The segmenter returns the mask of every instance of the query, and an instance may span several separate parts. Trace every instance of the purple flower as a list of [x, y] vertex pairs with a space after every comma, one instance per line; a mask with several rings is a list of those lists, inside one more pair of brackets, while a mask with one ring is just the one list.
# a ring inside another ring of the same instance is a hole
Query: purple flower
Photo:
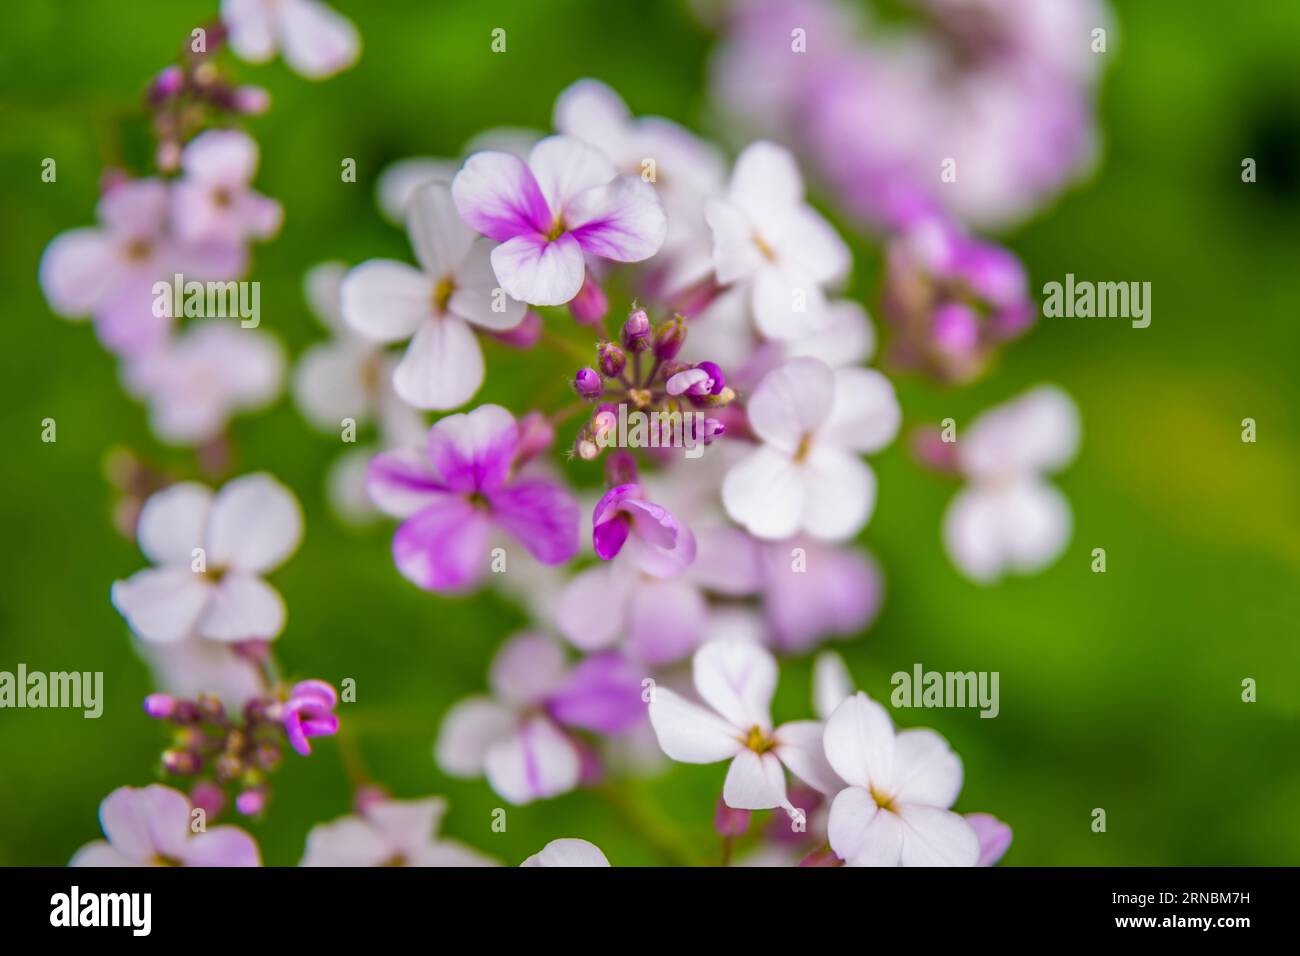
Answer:
[[280, 705], [281, 720], [290, 744], [296, 752], [304, 756], [310, 755], [311, 749], [308, 738], [319, 736], [331, 736], [337, 732], [340, 719], [333, 713], [338, 701], [337, 693], [329, 683], [314, 679], [300, 682], [291, 689], [289, 699]]
[[667, 222], [653, 186], [632, 175], [619, 176], [613, 164], [598, 150], [570, 136], [553, 136], [539, 142], [532, 150], [527, 163], [508, 153], [487, 151], [471, 155], [452, 183], [455, 204], [466, 224], [502, 244], [492, 251], [491, 263], [504, 291], [513, 298], [536, 305], [560, 305], [568, 302], [580, 293], [586, 274], [584, 254], [622, 262], [638, 262], [653, 256], [664, 242]]
[[696, 547], [694, 536], [665, 508], [646, 500], [641, 486], [637, 484], [623, 484], [610, 489], [598, 502], [593, 512], [593, 546], [597, 555], [604, 560], [612, 560], [627, 544], [633, 561], [644, 572], [659, 577], [668, 577], [689, 565], [695, 559]]
[[726, 385], [725, 375], [720, 367], [715, 362], [705, 361], [676, 373], [669, 378], [666, 384], [666, 389], [669, 395], [675, 396], [684, 394], [695, 397], [718, 395]]
[[373, 501], [388, 514], [405, 519], [393, 539], [393, 555], [399, 571], [416, 585], [430, 591], [463, 591], [473, 586], [488, 569], [489, 535], [494, 527], [507, 532], [543, 564], [559, 564], [571, 559], [578, 550], [579, 506], [570, 494], [552, 481], [534, 478], [523, 479], [512, 476], [519, 444], [518, 428], [509, 411], [497, 405], [484, 405], [470, 412], [445, 417], [432, 427], [424, 455], [415, 449], [381, 454], [370, 463], [367, 486]]
[[116, 789], [101, 802], [99, 816], [106, 839], [85, 844], [74, 856], [68, 865], [79, 867], [179, 866], [234, 867], [255, 867], [261, 865], [259, 850], [253, 838], [240, 828], [227, 825], [213, 827], [196, 834], [191, 831], [191, 803], [182, 793], [155, 783], [143, 788], [123, 787]]
[[1012, 841], [1012, 831], [1010, 827], [991, 814], [983, 813], [965, 813], [965, 821], [974, 829], [979, 841], [980, 852], [977, 866], [985, 867], [994, 865], [1004, 856]]

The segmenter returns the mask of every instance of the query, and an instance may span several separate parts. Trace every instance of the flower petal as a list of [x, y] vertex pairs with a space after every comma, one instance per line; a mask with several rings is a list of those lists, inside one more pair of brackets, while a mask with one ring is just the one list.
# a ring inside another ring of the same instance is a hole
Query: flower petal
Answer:
[[567, 838], [550, 841], [542, 850], [526, 859], [520, 866], [533, 867], [607, 867], [611, 865], [606, 857], [600, 849], [586, 840]]
[[422, 185], [416, 189], [411, 199], [407, 222], [409, 237], [417, 258], [425, 273], [438, 279], [452, 274], [464, 260], [476, 238], [476, 234], [461, 219], [453, 200], [449, 183], [436, 181]]
[[255, 574], [231, 571], [225, 574], [213, 589], [212, 598], [196, 627], [200, 636], [213, 640], [235, 642], [255, 639], [269, 640], [278, 636], [284, 627], [286, 615], [285, 605], [280, 593]]
[[696, 653], [693, 662], [694, 684], [701, 697], [734, 727], [746, 732], [755, 725], [765, 732], [771, 729], [770, 709], [777, 682], [777, 664], [771, 654], [761, 646], [747, 641], [715, 641], [704, 644]]
[[434, 298], [434, 281], [429, 275], [407, 264], [391, 260], [370, 260], [352, 268], [344, 279], [340, 289], [342, 312], [348, 326], [361, 335], [378, 342], [396, 342], [410, 337], [424, 320], [433, 316]]
[[491, 787], [509, 802], [520, 805], [568, 792], [578, 785], [581, 774], [581, 758], [573, 743], [546, 718], [538, 717], [523, 724], [518, 731], [489, 748], [486, 761], [486, 776]]
[[1050, 472], [1058, 470], [1069, 462], [1077, 452], [1081, 429], [1077, 407], [1071, 398], [1057, 386], [1037, 386], [1013, 401], [984, 412], [970, 425], [957, 448], [962, 469], [968, 475], [979, 477], [997, 477], [1028, 472]]
[[84, 317], [103, 305], [121, 279], [115, 256], [113, 243], [101, 230], [94, 228], [79, 228], [59, 234], [46, 247], [39, 266], [40, 285], [52, 310], [64, 317]]
[[879, 809], [866, 789], [854, 786], [841, 791], [832, 802], [828, 820], [828, 840], [834, 852], [850, 866], [897, 866], [902, 852], [904, 829], [899, 819], [893, 814]]
[[[608, 184], [615, 178], [617, 172], [612, 163], [600, 150], [572, 136], [556, 135], [541, 140], [531, 149], [528, 165], [551, 211], [568, 221], [570, 206], [580, 194], [590, 189]], [[549, 229], [549, 223], [540, 232]]]
[[426, 454], [417, 449], [401, 449], [376, 455], [370, 462], [366, 475], [366, 492], [377, 507], [389, 515], [400, 518], [408, 518], [424, 508], [441, 501], [447, 496], [448, 490], [433, 471]]
[[653, 688], [649, 708], [649, 717], [660, 746], [666, 755], [679, 762], [707, 764], [716, 762], [738, 754], [744, 747], [738, 731], [715, 713], [687, 700], [668, 688], [659, 686]]
[[213, 496], [210, 488], [195, 482], [178, 482], [150, 496], [142, 508], [136, 530], [138, 543], [146, 557], [158, 564], [190, 564], [193, 559], [193, 549], [203, 546], [203, 538]]
[[164, 643], [179, 641], [192, 634], [211, 597], [210, 587], [203, 575], [192, 572], [187, 565], [144, 569], [137, 572], [128, 579], [114, 582], [111, 592], [112, 605], [122, 614], [134, 632], [146, 641]]
[[875, 473], [861, 460], [836, 448], [820, 446], [814, 448], [801, 472], [804, 494], [800, 526], [812, 537], [825, 541], [841, 541], [855, 536], [868, 522], [874, 510], [876, 495]]
[[392, 380], [394, 390], [403, 400], [420, 409], [445, 410], [455, 408], [469, 401], [481, 386], [484, 378], [484, 361], [478, 341], [468, 324], [453, 315], [440, 318], [426, 318], [419, 325], [403, 357], [394, 370]]
[[908, 804], [923, 804], [943, 808], [952, 807], [962, 787], [963, 771], [960, 759], [951, 749], [944, 738], [932, 730], [915, 728], [901, 731], [896, 735], [891, 795], [896, 799]]
[[177, 860], [183, 855], [189, 835], [190, 805], [185, 796], [173, 789], [157, 784], [140, 788], [122, 787], [113, 791], [101, 802], [99, 814], [103, 830], [112, 847], [137, 863], [150, 863], [157, 855]]
[[553, 127], [561, 133], [577, 138], [601, 150], [613, 162], [617, 163], [626, 147], [631, 119], [628, 107], [617, 93], [605, 83], [592, 79], [580, 79], [562, 91], [557, 98], [553, 112]]
[[209, 520], [207, 561], [210, 568], [230, 567], [253, 573], [266, 572], [279, 566], [297, 549], [303, 534], [303, 519], [300, 505], [291, 490], [266, 473], [255, 473], [232, 480], [224, 486], [213, 501]]
[[346, 69], [356, 61], [360, 53], [361, 41], [356, 27], [350, 20], [318, 0], [282, 0], [279, 8], [281, 20], [280, 40], [285, 61], [299, 74], [310, 79], [322, 79]]
[[854, 684], [843, 657], [835, 651], [823, 651], [814, 659], [813, 676], [813, 691], [814, 711], [820, 720], [825, 721], [841, 703], [854, 693]]
[[787, 801], [784, 773], [781, 762], [772, 753], [760, 754], [748, 749], [742, 749], [732, 760], [724, 783], [723, 801], [732, 808], [753, 810], [768, 809], [783, 806]]
[[795, 454], [804, 438], [822, 427], [832, 411], [835, 394], [835, 379], [830, 367], [815, 358], [801, 357], [784, 362], [768, 373], [754, 390], [745, 408], [751, 429], [767, 443], [791, 455]]
[[748, 146], [737, 158], [728, 190], [729, 199], [743, 210], [753, 222], [761, 226], [781, 222], [802, 204], [804, 189], [801, 175], [791, 153], [784, 148], [768, 141], [758, 141]]
[[904, 831], [900, 862], [904, 866], [975, 866], [978, 861], [980, 849], [978, 837], [969, 823], [959, 815], [950, 811], [930, 806], [903, 804], [897, 812], [904, 825]]
[[182, 857], [184, 865], [194, 867], [261, 867], [260, 852], [254, 839], [245, 831], [235, 826], [223, 825], [195, 835], [186, 846]]
[[565, 220], [571, 233], [588, 254], [622, 262], [638, 262], [650, 258], [662, 247], [667, 230], [667, 221], [654, 186], [636, 176], [620, 176], [609, 184], [589, 189], [575, 197], [565, 208]]
[[629, 651], [639, 659], [651, 664], [665, 664], [679, 660], [691, 653], [699, 644], [705, 633], [708, 611], [704, 597], [695, 585], [680, 578], [666, 580], [641, 579], [633, 583], [627, 609], [627, 639]]
[[538, 704], [561, 686], [567, 670], [567, 661], [563, 649], [554, 641], [542, 635], [524, 633], [511, 638], [496, 653], [489, 670], [489, 684], [497, 697], [507, 703], [521, 708]]
[[434, 752], [436, 763], [443, 772], [455, 777], [475, 777], [483, 774], [488, 750], [495, 743], [506, 738], [514, 728], [514, 714], [488, 696], [475, 696], [456, 703], [443, 718]]
[[564, 586], [556, 612], [556, 627], [565, 638], [577, 648], [588, 651], [597, 650], [611, 645], [622, 635], [626, 624], [629, 599], [632, 595], [633, 581], [625, 574], [620, 572], [618, 565], [602, 563], [581, 571]]
[[492, 492], [503, 486], [509, 473], [518, 442], [518, 428], [514, 417], [500, 405], [486, 404], [469, 412], [443, 417], [431, 429], [428, 438], [428, 454], [435, 474], [449, 489], [459, 492]]
[[777, 743], [773, 751], [778, 759], [802, 781], [822, 793], [828, 795], [836, 794], [845, 787], [845, 783], [833, 770], [826, 759], [823, 742], [824, 725], [821, 721], [805, 720], [791, 722], [778, 726], [773, 735]]
[[886, 377], [874, 369], [854, 368], [839, 368], [834, 371], [834, 399], [828, 418], [818, 434], [819, 440], [831, 442], [844, 449], [859, 452], [875, 452], [888, 445], [896, 437], [901, 421], [901, 411], [893, 386]]
[[556, 483], [543, 479], [528, 479], [515, 482], [491, 494], [489, 498], [494, 521], [516, 539], [540, 562], [550, 565], [562, 564], [576, 555], [579, 549], [580, 508], [574, 497]]
[[993, 866], [1004, 856], [1012, 841], [1012, 831], [1009, 826], [991, 814], [983, 813], [972, 813], [964, 815], [965, 819], [975, 832], [979, 841], [980, 853], [977, 866]]
[[762, 446], [742, 459], [727, 472], [722, 485], [722, 499], [728, 515], [756, 537], [773, 540], [785, 539], [798, 531], [805, 506], [804, 478], [801, 472], [788, 455], [772, 447]]
[[499, 242], [505, 242], [517, 236], [544, 234], [550, 230], [554, 217], [533, 173], [521, 159], [509, 153], [486, 151], [471, 155], [453, 180], [452, 193], [455, 204], [464, 222], [480, 233]]
[[500, 290], [491, 259], [494, 244], [489, 240], [481, 238], [474, 243], [454, 273], [454, 290], [448, 302], [448, 311], [480, 327], [494, 331], [506, 331], [516, 328], [523, 319], [526, 312], [525, 304], [506, 295]]
[[529, 234], [510, 239], [492, 251], [491, 262], [499, 283], [508, 295], [522, 302], [540, 306], [565, 304], [576, 296], [585, 278], [585, 265], [581, 244], [571, 235], [566, 233], [551, 242], [539, 234]]
[[883, 707], [859, 691], [839, 705], [827, 721], [823, 739], [827, 759], [833, 769], [851, 786], [867, 788], [873, 785], [887, 789], [893, 777], [895, 743], [892, 721]]
[[454, 160], [431, 157], [414, 157], [390, 163], [379, 175], [376, 182], [376, 201], [385, 218], [396, 226], [406, 222], [413, 197], [420, 187], [432, 182], [443, 181], [450, 185], [458, 171], [459, 163]]
[[754, 240], [755, 226], [738, 206], [721, 200], [710, 200], [705, 207], [705, 217], [712, 234], [712, 257], [718, 283], [725, 285], [735, 283], [757, 272], [766, 262], [759, 246]]
[[448, 497], [438, 503], [432, 504], [405, 521], [394, 536], [392, 550], [397, 569], [409, 580], [426, 591], [462, 591], [477, 583], [488, 570], [488, 544], [490, 525], [486, 515], [463, 499]]

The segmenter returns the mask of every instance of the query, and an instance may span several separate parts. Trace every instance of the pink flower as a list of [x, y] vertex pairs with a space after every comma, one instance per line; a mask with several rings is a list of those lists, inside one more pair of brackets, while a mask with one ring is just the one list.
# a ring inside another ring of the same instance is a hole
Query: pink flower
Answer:
[[182, 793], [155, 783], [140, 789], [126, 786], [114, 790], [101, 802], [99, 816], [107, 841], [99, 840], [86, 844], [74, 856], [68, 865], [78, 867], [184, 866], [219, 867], [255, 867], [261, 865], [259, 850], [253, 838], [240, 828], [228, 825], [217, 826], [197, 833], [192, 832], [191, 803]]
[[58, 235], [46, 248], [39, 267], [40, 283], [53, 311], [67, 318], [92, 316], [98, 336], [109, 350], [126, 357], [151, 351], [164, 340], [172, 323], [172, 316], [155, 314], [153, 286], [160, 281], [170, 283], [177, 271], [194, 280], [226, 280], [240, 274], [246, 257], [239, 244], [209, 242], [197, 245], [180, 242], [168, 227], [169, 187], [159, 179], [139, 179], [116, 184], [101, 197], [96, 211], [101, 226], [75, 229]]
[[599, 501], [593, 513], [593, 544], [596, 554], [604, 560], [612, 560], [626, 545], [631, 560], [645, 573], [660, 577], [669, 577], [689, 565], [695, 558], [696, 546], [693, 534], [663, 507], [646, 500], [640, 484], [622, 484], [610, 489]]
[[288, 700], [276, 705], [290, 744], [297, 753], [304, 756], [310, 755], [311, 749], [308, 738], [319, 736], [331, 736], [338, 732], [339, 718], [333, 713], [338, 701], [337, 693], [329, 683], [315, 679], [299, 682], [291, 689]]
[[281, 595], [261, 577], [281, 564], [296, 550], [302, 535], [302, 512], [292, 492], [266, 473], [256, 473], [231, 480], [215, 497], [207, 487], [193, 482], [179, 482], [151, 496], [143, 506], [136, 535], [145, 556], [158, 564], [112, 584], [112, 602], [137, 635], [149, 642], [171, 643], [193, 636], [228, 642], [275, 638], [284, 629], [285, 609]]
[[750, 427], [763, 443], [728, 472], [722, 484], [722, 499], [729, 515], [757, 537], [775, 541], [802, 531], [820, 540], [844, 540], [858, 533], [870, 518], [876, 500], [874, 472], [857, 457], [859, 453], [880, 450], [894, 438], [902, 415], [891, 383], [876, 370], [857, 368], [832, 369], [819, 359], [804, 357], [787, 361], [766, 375], [751, 395], [746, 408]]
[[879, 612], [883, 598], [883, 579], [879, 566], [872, 556], [857, 548], [832, 546], [810, 539], [796, 538], [786, 542], [767, 544], [764, 549], [764, 574], [761, 595], [771, 645], [779, 653], [798, 653], [812, 648], [828, 637], [852, 638], [869, 626]]
[[526, 315], [524, 305], [500, 291], [491, 267], [492, 242], [476, 237], [457, 216], [447, 184], [434, 182], [421, 187], [413, 197], [407, 230], [420, 268], [391, 260], [369, 260], [350, 270], [340, 290], [344, 318], [354, 331], [375, 342], [387, 343], [410, 339], [404, 357], [391, 374], [395, 391], [404, 400], [417, 408], [447, 410], [470, 401], [484, 380], [484, 358], [472, 328], [500, 332], [516, 328]]
[[386, 513], [404, 519], [393, 541], [393, 556], [400, 572], [418, 586], [431, 591], [459, 591], [474, 586], [488, 570], [489, 535], [494, 527], [504, 530], [543, 564], [559, 564], [571, 559], [578, 550], [578, 505], [568, 492], [550, 480], [512, 476], [520, 437], [515, 420], [501, 405], [483, 405], [470, 412], [444, 417], [429, 432], [427, 449], [383, 453], [372, 461], [367, 486], [373, 500]]
[[357, 60], [360, 50], [360, 37], [352, 22], [318, 0], [221, 0], [221, 19], [229, 31], [229, 44], [241, 58], [254, 63], [267, 62], [279, 48], [287, 63], [295, 72], [310, 79], [323, 79], [350, 67]]
[[250, 239], [266, 239], [278, 232], [283, 216], [280, 204], [257, 193], [250, 185], [258, 166], [258, 146], [251, 137], [239, 130], [213, 129], [200, 134], [185, 147], [181, 159], [183, 177], [174, 187], [172, 213], [176, 233], [185, 241], [238, 244]]
[[1004, 856], [1012, 841], [1012, 829], [993, 815], [985, 813], [970, 813], [965, 815], [965, 820], [974, 830], [979, 840], [980, 854], [977, 865], [982, 867], [993, 866]]
[[453, 181], [452, 190], [460, 215], [469, 226], [502, 244], [492, 251], [491, 262], [500, 284], [511, 297], [536, 305], [561, 305], [576, 297], [586, 277], [584, 254], [622, 262], [638, 262], [652, 257], [665, 242], [666, 218], [653, 186], [637, 177], [618, 174], [613, 164], [598, 150], [570, 136], [552, 136], [534, 146], [527, 163], [506, 152], [482, 152], [471, 155]]
[[459, 777], [485, 776], [494, 790], [512, 803], [523, 804], [567, 792], [578, 786], [584, 774], [584, 751], [562, 727], [570, 726], [605, 734], [624, 733], [644, 716], [638, 674], [617, 655], [598, 655], [570, 670], [560, 645], [540, 635], [523, 634], [506, 641], [493, 660], [488, 677], [494, 696], [473, 696], [454, 705], [444, 718], [435, 749], [436, 762], [444, 772]]
[[309, 833], [301, 867], [377, 867], [381, 866], [434, 867], [491, 866], [496, 862], [457, 841], [439, 838], [438, 829], [447, 809], [446, 801], [437, 797], [417, 800], [398, 800], [384, 799], [364, 803], [360, 813], [314, 826]]
[[655, 687], [649, 707], [650, 720], [663, 751], [671, 758], [680, 762], [705, 764], [731, 759], [723, 791], [725, 804], [736, 809], [766, 809], [788, 806], [783, 765], [808, 784], [827, 794], [841, 786], [822, 753], [822, 725], [816, 721], [795, 721], [773, 729], [770, 712], [777, 681], [777, 661], [765, 650], [750, 640], [719, 640], [707, 643], [696, 652], [693, 663], [694, 684], [707, 709], [664, 687]]
[[962, 764], [942, 737], [927, 729], [910, 729], [896, 733], [887, 711], [860, 691], [840, 704], [825, 725], [824, 744], [826, 760], [848, 787], [839, 791], [832, 802], [828, 826], [829, 843], [834, 852], [850, 866], [975, 866], [981, 849], [974, 828], [950, 809], [962, 786]]
[[539, 852], [529, 857], [520, 865], [524, 867], [607, 867], [611, 865], [602, 851], [589, 841], [573, 838], [564, 838], [551, 841]]
[[261, 410], [280, 394], [284, 373], [284, 356], [275, 338], [259, 330], [241, 328], [223, 320], [207, 320], [193, 324], [161, 347], [128, 361], [122, 373], [127, 390], [148, 404], [152, 430], [162, 441], [179, 445], [199, 445], [219, 436], [236, 413]]

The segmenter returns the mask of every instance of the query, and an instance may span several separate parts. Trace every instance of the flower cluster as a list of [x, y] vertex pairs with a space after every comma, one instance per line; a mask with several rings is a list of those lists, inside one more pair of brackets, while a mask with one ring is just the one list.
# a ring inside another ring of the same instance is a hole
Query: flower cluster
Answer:
[[[774, 139], [748, 143], [727, 172], [721, 149], [674, 122], [634, 115], [612, 88], [587, 78], [558, 95], [551, 131], [488, 130], [456, 158], [417, 157], [392, 166], [376, 184], [384, 218], [405, 223], [413, 260], [325, 261], [305, 277], [306, 299], [331, 335], [297, 356], [293, 392], [305, 419], [322, 434], [374, 426], [375, 440], [341, 456], [328, 478], [334, 509], [348, 519], [394, 518], [392, 567], [422, 591], [461, 597], [496, 585], [527, 612], [531, 624], [496, 649], [484, 694], [463, 698], [442, 715], [433, 758], [447, 776], [480, 778], [507, 803], [524, 804], [592, 786], [609, 793], [626, 771], [661, 772], [667, 762], [728, 763], [714, 818], [727, 860], [757, 811], [781, 809], [752, 848], [756, 857], [810, 865], [973, 865], [997, 861], [1011, 831], [988, 814], [956, 814], [963, 765], [937, 732], [895, 728], [884, 707], [854, 689], [840, 658], [824, 651], [815, 664], [814, 718], [774, 723], [771, 710], [782, 659], [862, 634], [882, 607], [883, 571], [857, 541], [888, 494], [863, 456], [888, 453], [904, 422], [898, 392], [872, 360], [877, 336], [867, 309], [848, 292], [853, 253], [828, 214], [810, 202], [795, 153]], [[157, 176], [108, 178], [96, 226], [57, 236], [41, 261], [41, 281], [55, 312], [91, 317], [163, 441], [197, 446], [199, 470], [226, 477], [229, 416], [273, 401], [284, 371], [279, 347], [257, 328], [156, 305], [158, 280], [235, 281], [247, 272], [249, 244], [273, 237], [284, 212], [255, 188], [258, 146], [244, 131], [211, 124], [266, 108], [265, 99], [228, 80], [212, 55], [223, 42], [254, 63], [280, 52], [294, 70], [316, 79], [348, 66], [360, 51], [355, 27], [315, 0], [226, 0], [205, 48], [157, 76], [146, 97], [160, 141]], [[145, 701], [147, 714], [173, 727], [163, 771], [190, 784], [189, 797], [162, 786], [114, 791], [100, 809], [107, 842], [88, 845], [73, 862], [258, 865], [258, 848], [236, 827], [193, 830], [190, 816], [220, 814], [228, 790], [242, 815], [261, 816], [286, 744], [300, 755], [340, 729], [339, 694], [327, 680], [284, 681], [271, 649], [288, 622], [285, 600], [267, 578], [299, 548], [304, 522], [296, 494], [264, 471], [209, 485], [157, 474], [127, 454], [121, 480], [134, 535], [151, 566], [113, 584], [111, 598], [165, 688]], [[827, 3], [738, 5], [720, 63], [723, 92], [772, 100], [770, 135], [802, 138], [835, 201], [887, 228], [882, 300], [893, 362], [960, 384], [986, 371], [997, 348], [1030, 326], [1025, 270], [1011, 254], [966, 232], [991, 209], [1019, 208], [987, 181], [945, 203], [921, 186], [920, 128], [907, 143], [880, 143], [880, 123], [855, 124], [855, 93], [881, 76], [940, 114], [938, 78], [904, 75], [831, 31]], [[1062, 391], [1046, 386], [976, 420], [956, 445], [922, 434], [922, 461], [968, 481], [942, 522], [942, 538], [959, 570], [980, 583], [1045, 567], [1069, 542], [1070, 506], [1042, 477], [1065, 466], [1078, 447], [1078, 414]], [[439, 834], [443, 799], [398, 800], [355, 771], [355, 813], [311, 830], [302, 865], [482, 865], [496, 862]], [[563, 405], [516, 408], [477, 400], [499, 348], [528, 351], [562, 375], [584, 356]], [[778, 73], [750, 68], [793, 5], [835, 53]], [[1038, 36], [1006, 37], [992, 5], [976, 4], [998, 40], [970, 51], [982, 65], [1007, 46], [1023, 64], [1039, 62]], [[523, 862], [527, 866], [610, 865], [596, 846], [560, 838]], [[1029, 181], [1027, 203], [1057, 189], [1078, 161], [1073, 148]], [[962, 33], [969, 21], [935, 0], [924, 5]], [[1087, 84], [1073, 75], [1060, 97]]]

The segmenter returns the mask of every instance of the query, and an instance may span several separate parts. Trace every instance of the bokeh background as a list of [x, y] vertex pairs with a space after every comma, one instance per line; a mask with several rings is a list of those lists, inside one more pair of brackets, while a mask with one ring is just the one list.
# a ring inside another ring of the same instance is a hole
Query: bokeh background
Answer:
[[[907, 426], [970, 415], [1039, 381], [1059, 382], [1077, 398], [1086, 426], [1081, 456], [1059, 480], [1075, 507], [1076, 537], [1059, 563], [1041, 575], [983, 589], [960, 578], [941, 551], [938, 520], [954, 487], [917, 469], [903, 440], [874, 460], [882, 489], [876, 515], [862, 536], [887, 573], [886, 607], [872, 630], [841, 647], [861, 687], [883, 699], [895, 670], [999, 670], [1001, 716], [981, 721], [975, 711], [897, 711], [899, 723], [936, 726], [964, 759], [967, 779], [957, 808], [994, 812], [1016, 831], [1006, 864], [1297, 864], [1300, 856], [1300, 401], [1300, 79], [1300, 4], [1145, 0], [1117, 4], [1118, 32], [1101, 92], [1102, 159], [1095, 175], [1006, 239], [1028, 264], [1034, 288], [1065, 276], [1153, 283], [1153, 324], [1141, 331], [1120, 320], [1044, 320], [977, 386], [950, 391], [907, 377], [898, 381]], [[114, 786], [151, 782], [166, 735], [139, 710], [151, 683], [107, 597], [111, 581], [143, 566], [137, 548], [113, 531], [103, 455], [118, 443], [183, 471], [189, 456], [158, 445], [89, 328], [54, 318], [36, 286], [37, 259], [53, 234], [90, 221], [101, 168], [112, 161], [145, 169], [150, 144], [138, 105], [144, 83], [216, 9], [215, 0], [120, 3], [63, 0], [10, 6], [0, 44], [0, 159], [3, 175], [0, 522], [0, 669], [104, 670], [107, 706], [97, 722], [72, 711], [0, 710], [0, 863], [61, 865], [98, 831], [96, 805]], [[295, 353], [323, 334], [301, 298], [302, 272], [325, 258], [407, 257], [406, 238], [378, 218], [373, 179], [388, 161], [414, 154], [452, 155], [481, 128], [508, 124], [547, 127], [554, 95], [581, 75], [610, 81], [639, 113], [665, 114], [708, 132], [704, 66], [712, 40], [682, 3], [337, 1], [365, 37], [361, 63], [322, 85], [305, 82], [282, 66], [231, 65], [238, 77], [271, 90], [273, 110], [249, 124], [264, 153], [258, 187], [286, 206], [282, 236], [257, 250], [253, 278], [262, 282], [262, 321]], [[447, 780], [430, 759], [439, 719], [453, 701], [483, 687], [488, 658], [524, 616], [492, 594], [456, 602], [421, 593], [398, 576], [389, 557], [390, 525], [350, 532], [329, 515], [321, 482], [340, 445], [311, 431], [287, 399], [266, 414], [235, 421], [238, 470], [268, 469], [296, 489], [309, 517], [303, 548], [275, 577], [291, 612], [277, 650], [291, 675], [357, 679], [358, 701], [343, 708], [346, 740], [322, 742], [312, 759], [287, 758], [266, 821], [250, 825], [269, 864], [295, 864], [310, 824], [348, 813], [351, 794], [342, 754], [351, 750], [398, 796], [446, 794], [452, 805], [444, 830], [511, 864], [560, 835], [592, 839], [618, 865], [717, 860], [719, 842], [710, 825], [722, 768], [677, 766], [662, 778], [621, 784], [617, 795], [584, 792], [510, 811], [506, 833], [489, 828], [498, 799], [484, 783]], [[493, 348], [484, 400], [552, 407], [563, 398], [567, 369], [548, 356], [522, 357]], [[783, 665], [777, 720], [807, 715], [810, 669], [807, 659]], [[881, 256], [873, 244], [855, 239], [854, 293], [874, 305]], [[508, 54], [489, 52], [490, 30], [508, 29]], [[341, 158], [357, 159], [358, 183], [340, 183]], [[1091, 548], [1107, 549], [1108, 573], [1090, 573]], [[1259, 182], [1242, 184], [1240, 160], [1257, 158]], [[44, 156], [58, 159], [58, 183], [40, 182]], [[58, 443], [39, 441], [44, 417], [58, 420]], [[1258, 421], [1258, 443], [1241, 443], [1240, 421]], [[1106, 808], [1108, 832], [1090, 831], [1092, 808]], [[1258, 703], [1240, 701], [1244, 677], [1258, 681]]]

